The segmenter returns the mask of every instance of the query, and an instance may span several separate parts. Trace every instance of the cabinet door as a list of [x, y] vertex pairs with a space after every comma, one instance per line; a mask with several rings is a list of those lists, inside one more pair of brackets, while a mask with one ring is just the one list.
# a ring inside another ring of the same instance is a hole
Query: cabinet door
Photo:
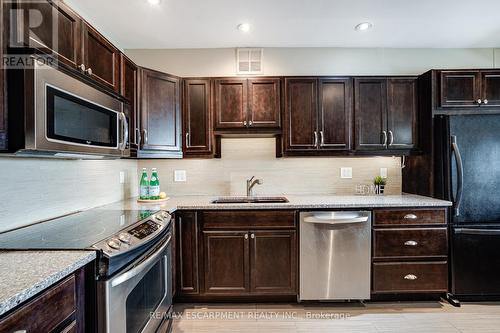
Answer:
[[212, 154], [212, 128], [210, 102], [210, 87], [211, 81], [208, 79], [186, 79], [184, 82], [184, 151], [186, 155], [192, 154], [197, 155], [204, 154], [208, 155]]
[[416, 143], [417, 129], [416, 125], [417, 113], [417, 82], [416, 78], [410, 78], [406, 79], [400, 78], [396, 78], [387, 80], [388, 92], [387, 96], [388, 118], [388, 149], [411, 149], [415, 147]]
[[479, 71], [442, 71], [440, 77], [441, 91], [440, 89], [441, 98], [440, 96], [441, 107], [466, 107], [477, 106], [478, 104], [477, 100], [480, 99], [480, 76]]
[[248, 232], [220, 231], [204, 231], [204, 254], [205, 276], [205, 294], [230, 294], [241, 295], [249, 292], [249, 241]]
[[178, 294], [182, 295], [199, 293], [198, 244], [198, 232], [199, 230], [196, 212], [181, 212], [176, 214], [176, 257], [177, 267], [176, 271], [177, 289]]
[[251, 233], [250, 259], [251, 275], [250, 284], [252, 293], [265, 294], [296, 294], [297, 288], [296, 275], [297, 277], [297, 256], [296, 235], [295, 231], [256, 231]]
[[317, 130], [317, 80], [313, 78], [287, 78], [285, 81], [285, 149], [288, 151], [299, 151], [316, 150], [318, 146], [319, 134]]
[[[23, 24], [24, 28], [17, 33], [24, 33], [23, 39], [26, 46], [31, 48], [35, 48], [47, 53], [56, 55], [59, 61], [75, 68], [82, 64], [81, 40], [81, 33], [82, 21], [79, 16], [61, 1], [20, 1], [20, 6], [23, 10], [24, 20]], [[30, 27], [28, 11], [31, 13], [37, 13], [42, 17], [39, 25], [35, 27]]]
[[260, 127], [269, 128], [267, 127], [276, 128], [280, 127], [280, 78], [266, 78], [264, 79], [249, 79], [248, 82], [248, 121], [249, 127], [253, 127], [258, 128]]
[[489, 71], [481, 71], [481, 96], [482, 102], [481, 106], [500, 106], [500, 71], [496, 70], [497, 71], [493, 70]]
[[323, 79], [319, 81], [319, 133], [320, 149], [325, 150], [350, 150], [351, 134], [352, 95], [352, 81], [349, 79]]
[[387, 127], [387, 110], [386, 106], [387, 92], [385, 79], [369, 78], [360, 78], [355, 80], [355, 146], [356, 150], [382, 150], [386, 148], [388, 138]]
[[216, 129], [233, 128], [243, 128], [247, 126], [247, 79], [219, 79], [215, 81], [215, 109]]
[[138, 123], [137, 108], [137, 95], [138, 73], [138, 67], [129, 59], [125, 55], [121, 54], [120, 94], [129, 102], [124, 104], [124, 110], [128, 118], [129, 124], [129, 141], [132, 149], [137, 150], [139, 143], [140, 136]]
[[120, 86], [119, 82], [120, 60], [120, 51], [108, 41], [98, 32], [92, 27], [85, 23], [83, 25], [83, 41], [84, 45], [83, 49], [85, 69], [85, 73], [100, 83], [105, 85], [117, 92], [119, 92]]
[[149, 151], [154, 154], [157, 153], [156, 157], [161, 157], [161, 152], [176, 152], [180, 153], [182, 151], [181, 142], [181, 118], [179, 100], [180, 96], [179, 87], [179, 78], [155, 71], [146, 69], [142, 69], [141, 80], [141, 108], [140, 112], [142, 140], [141, 141], [141, 150]]

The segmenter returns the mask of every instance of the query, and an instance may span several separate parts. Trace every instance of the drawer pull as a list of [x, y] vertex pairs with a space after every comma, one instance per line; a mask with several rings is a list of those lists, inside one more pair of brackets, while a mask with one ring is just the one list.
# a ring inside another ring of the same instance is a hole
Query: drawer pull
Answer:
[[408, 214], [404, 216], [404, 219], [410, 219], [412, 220], [417, 219], [417, 216], [414, 214]]
[[409, 240], [405, 242], [404, 245], [407, 246], [417, 246], [418, 244], [418, 242], [411, 240]]
[[417, 276], [413, 274], [409, 274], [403, 277], [405, 278], [403, 279], [408, 280], [416, 280], [417, 278]]

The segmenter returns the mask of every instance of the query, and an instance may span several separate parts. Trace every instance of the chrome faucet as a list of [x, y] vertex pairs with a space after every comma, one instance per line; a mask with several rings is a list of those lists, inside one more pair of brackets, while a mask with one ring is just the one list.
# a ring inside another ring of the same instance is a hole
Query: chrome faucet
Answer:
[[253, 176], [245, 182], [247, 182], [247, 196], [249, 197], [253, 196], [253, 192], [252, 190], [255, 185], [259, 185], [263, 184], [263, 180], [259, 179], [255, 179], [254, 181], [255, 176]]

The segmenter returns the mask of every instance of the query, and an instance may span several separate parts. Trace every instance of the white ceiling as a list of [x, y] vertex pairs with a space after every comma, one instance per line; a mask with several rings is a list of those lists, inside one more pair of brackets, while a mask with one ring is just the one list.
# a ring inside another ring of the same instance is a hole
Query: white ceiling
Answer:
[[[246, 0], [162, 0], [159, 6], [151, 6], [144, 0], [65, 0], [76, 10], [122, 48], [210, 48], [251, 46], [270, 47], [383, 47], [406, 48], [471, 48], [500, 46], [500, 0]], [[356, 32], [353, 26], [364, 21], [370, 21], [375, 25], [370, 31]], [[235, 29], [240, 22], [249, 22], [252, 26], [252, 32], [245, 34]]]

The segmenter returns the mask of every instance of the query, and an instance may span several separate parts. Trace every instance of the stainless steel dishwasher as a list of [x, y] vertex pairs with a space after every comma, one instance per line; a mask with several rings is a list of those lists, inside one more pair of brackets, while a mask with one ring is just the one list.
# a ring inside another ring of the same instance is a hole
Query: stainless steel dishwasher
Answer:
[[332, 211], [328, 212], [304, 212], [300, 214], [300, 300], [317, 300], [324, 301], [347, 300], [365, 300], [370, 299], [371, 236], [371, 213], [367, 211]]

